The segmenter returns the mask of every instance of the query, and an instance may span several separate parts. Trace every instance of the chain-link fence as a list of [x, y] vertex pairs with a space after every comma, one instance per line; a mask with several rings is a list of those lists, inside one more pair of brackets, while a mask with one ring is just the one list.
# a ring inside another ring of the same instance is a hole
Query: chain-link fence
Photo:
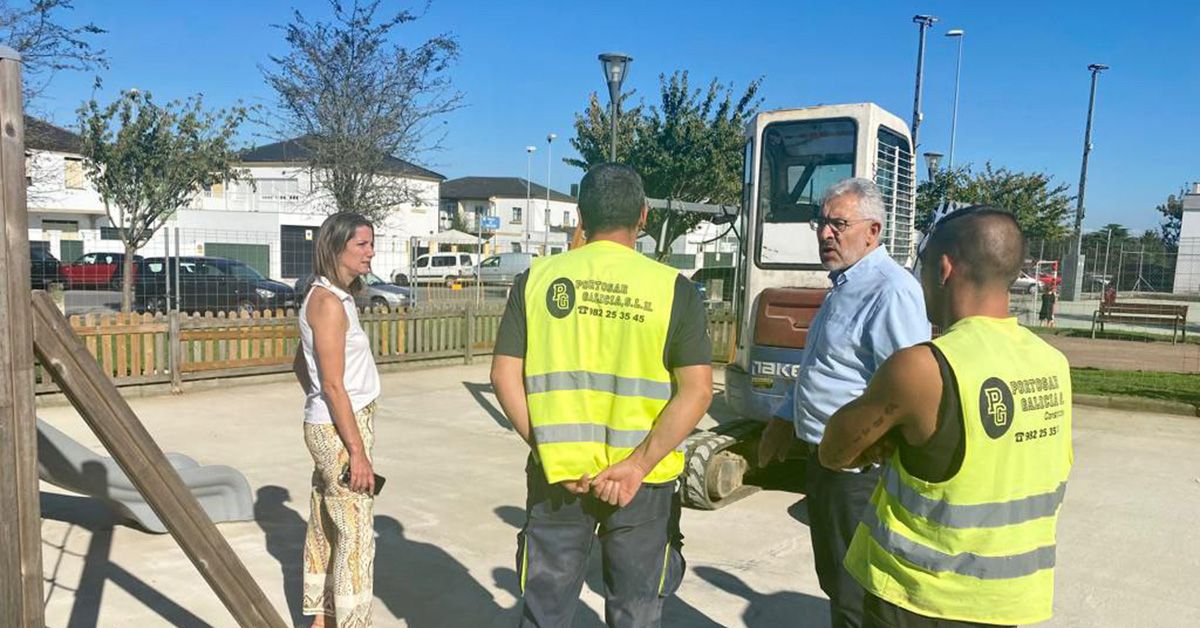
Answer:
[[[317, 227], [284, 226], [274, 231], [242, 229], [167, 227], [136, 253], [132, 271], [133, 311], [151, 313], [172, 311], [246, 313], [269, 310], [283, 312], [300, 306], [311, 280]], [[355, 296], [359, 308], [409, 308], [426, 304], [502, 302], [508, 296], [507, 284], [478, 285], [480, 255], [467, 251], [447, 250], [455, 247], [400, 237], [378, 236], [370, 275], [365, 276], [365, 289]], [[54, 260], [53, 242], [37, 241], [32, 245], [34, 262], [33, 283], [35, 288], [62, 285], [67, 314], [101, 313], [120, 310], [124, 271], [123, 245], [114, 229], [83, 231], [68, 244], [58, 243], [60, 251], [69, 249], [69, 259]]]

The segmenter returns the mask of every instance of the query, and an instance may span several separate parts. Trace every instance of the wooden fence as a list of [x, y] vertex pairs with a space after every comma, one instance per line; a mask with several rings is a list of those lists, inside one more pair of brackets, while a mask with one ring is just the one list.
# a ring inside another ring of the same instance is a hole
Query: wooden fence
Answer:
[[[69, 318], [72, 328], [109, 377], [119, 386], [170, 383], [177, 391], [185, 381], [223, 377], [290, 372], [299, 337], [295, 310], [279, 310], [250, 314], [225, 313], [187, 314], [120, 314], [73, 316]], [[383, 308], [365, 310], [358, 315], [378, 364], [460, 357], [470, 364], [475, 356], [492, 352], [503, 311], [503, 304], [476, 305], [472, 303], [421, 307], [394, 311]], [[711, 313], [708, 322], [715, 362], [728, 362], [735, 336], [735, 322], [730, 312]], [[36, 393], [57, 392], [57, 388], [40, 366], [36, 369]]]

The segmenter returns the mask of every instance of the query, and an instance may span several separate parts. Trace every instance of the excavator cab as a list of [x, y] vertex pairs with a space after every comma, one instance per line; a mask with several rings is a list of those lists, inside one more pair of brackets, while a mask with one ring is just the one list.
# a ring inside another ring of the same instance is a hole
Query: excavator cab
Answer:
[[898, 117], [871, 103], [812, 107], [759, 113], [746, 127], [742, 202], [735, 220], [740, 243], [736, 267], [733, 305], [737, 322], [736, 353], [725, 371], [725, 402], [739, 419], [691, 437], [686, 444], [689, 461], [684, 486], [684, 501], [695, 508], [712, 509], [742, 498], [757, 489], [741, 482], [746, 472], [755, 466], [754, 456], [761, 427], [783, 405], [787, 391], [793, 386], [806, 346], [808, 330], [831, 282], [820, 262], [818, 241], [811, 221], [819, 215], [821, 199], [830, 186], [848, 177], [865, 177], [878, 183], [884, 199], [886, 218], [881, 238], [890, 254], [902, 264], [911, 265], [914, 250], [915, 164], [907, 125]]

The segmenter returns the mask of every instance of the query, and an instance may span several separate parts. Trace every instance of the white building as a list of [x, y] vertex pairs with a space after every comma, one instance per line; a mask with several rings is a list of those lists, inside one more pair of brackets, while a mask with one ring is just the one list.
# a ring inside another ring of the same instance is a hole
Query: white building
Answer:
[[485, 231], [483, 236], [491, 235], [491, 252], [510, 252], [531, 251], [542, 253], [545, 243], [551, 255], [565, 251], [574, 228], [578, 225], [577, 200], [572, 196], [551, 189], [547, 198], [547, 188], [518, 177], [464, 177], [443, 182], [440, 189], [441, 211], [445, 227], [453, 215], [459, 215], [474, 234], [476, 228], [476, 216], [499, 216], [501, 226], [493, 233]]
[[1194, 183], [1192, 190], [1184, 195], [1182, 201], [1182, 217], [1173, 287], [1173, 292], [1177, 294], [1200, 294], [1200, 183]]
[[[240, 166], [248, 171], [247, 180], [215, 185], [197, 195], [187, 207], [179, 209], [163, 229], [139, 254], [147, 256], [170, 254], [223, 256], [241, 260], [273, 278], [296, 279], [310, 271], [316, 230], [334, 206], [328, 194], [315, 185], [306, 167], [308, 153], [298, 141], [291, 140], [254, 148], [243, 154]], [[26, 122], [27, 173], [31, 246], [43, 246], [65, 262], [87, 252], [124, 250], [117, 233], [109, 221], [100, 197], [83, 174], [78, 135], [29, 117]], [[411, 196], [382, 224], [376, 226], [376, 256], [373, 270], [381, 277], [390, 277], [395, 270], [408, 267], [414, 248], [419, 254], [438, 231], [438, 187], [446, 177], [394, 157], [388, 164]]]

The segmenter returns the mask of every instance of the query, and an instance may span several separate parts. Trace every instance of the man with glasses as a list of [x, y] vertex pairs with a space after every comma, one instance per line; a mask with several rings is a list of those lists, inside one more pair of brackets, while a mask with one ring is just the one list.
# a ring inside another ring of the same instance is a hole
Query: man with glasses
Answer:
[[843, 567], [844, 556], [880, 474], [877, 465], [843, 471], [828, 470], [821, 465], [816, 452], [829, 419], [840, 407], [862, 395], [872, 375], [894, 351], [931, 339], [921, 289], [915, 278], [891, 258], [880, 242], [885, 220], [883, 200], [877, 185], [866, 179], [850, 178], [833, 185], [825, 192], [819, 216], [811, 222], [818, 241], [822, 266], [829, 271], [832, 287], [811, 325], [795, 385], [763, 433], [759, 453], [760, 466], [785, 457], [797, 440], [806, 453], [806, 500], [813, 551], [819, 583], [831, 602], [831, 618], [834, 628], [862, 626], [863, 589]]

